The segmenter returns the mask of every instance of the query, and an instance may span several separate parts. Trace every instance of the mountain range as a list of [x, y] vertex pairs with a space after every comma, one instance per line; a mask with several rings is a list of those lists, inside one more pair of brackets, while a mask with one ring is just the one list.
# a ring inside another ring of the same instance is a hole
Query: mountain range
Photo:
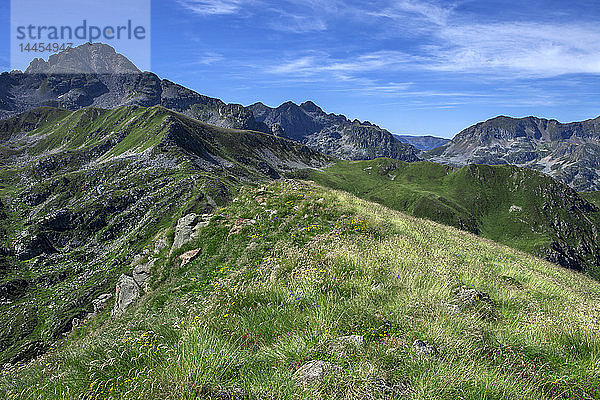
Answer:
[[580, 191], [599, 190], [600, 172], [599, 119], [564, 124], [557, 121], [530, 117], [519, 119], [501, 116], [472, 126], [460, 132], [451, 140], [427, 136], [394, 135], [368, 121], [350, 120], [344, 116], [325, 112], [310, 100], [298, 105], [289, 101], [273, 109], [259, 102], [246, 107], [238, 104], [227, 104], [219, 99], [208, 97], [147, 72], [141, 72], [132, 63], [109, 46], [102, 44], [86, 44], [52, 56], [46, 61], [36, 58], [23, 74], [17, 71], [0, 75], [0, 118], [4, 118], [41, 106], [51, 106], [74, 110], [90, 106], [108, 109], [129, 105], [149, 107], [159, 105], [215, 126], [264, 132], [292, 139], [328, 155], [349, 160], [370, 159], [384, 157], [411, 162], [425, 159], [454, 166], [462, 166], [470, 163], [499, 165], [510, 164], [539, 170]]
[[270, 108], [260, 103], [247, 107], [237, 104], [226, 104], [220, 100], [202, 95], [148, 72], [140, 72], [134, 65], [108, 45], [96, 43], [79, 46], [50, 57], [49, 62], [36, 58], [24, 73], [16, 71], [0, 75], [0, 118], [5, 118], [41, 106], [59, 107], [74, 110], [89, 106], [108, 109], [129, 105], [149, 107], [159, 105], [215, 126], [272, 133], [299, 141], [326, 154], [351, 159], [386, 157], [407, 161], [418, 161], [417, 150], [396, 140], [390, 132], [368, 122], [351, 121], [342, 115], [327, 114], [313, 103], [307, 102], [300, 105], [288, 102], [276, 108]]
[[581, 122], [563, 123], [553, 120], [530, 117], [520, 119], [501, 116], [477, 124], [462, 131], [453, 138], [451, 142], [423, 154], [424, 158], [437, 162], [460, 166], [472, 163], [479, 164], [510, 164], [534, 169], [542, 172], [580, 191], [592, 191], [600, 189], [600, 117]]

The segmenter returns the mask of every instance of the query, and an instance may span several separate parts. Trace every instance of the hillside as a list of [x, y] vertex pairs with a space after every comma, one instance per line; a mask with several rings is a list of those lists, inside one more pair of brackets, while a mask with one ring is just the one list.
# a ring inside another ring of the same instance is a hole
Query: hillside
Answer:
[[147, 245], [158, 231], [170, 227], [182, 213], [195, 213], [201, 216], [230, 201], [241, 186], [281, 177], [297, 168], [320, 167], [330, 162], [329, 158], [295, 142], [264, 133], [217, 128], [160, 107], [149, 108], [130, 106], [109, 110], [90, 108], [74, 111], [52, 108], [40, 108], [0, 122], [0, 282], [0, 363], [27, 360], [46, 351], [52, 343], [72, 328], [73, 320], [85, 316], [98, 296], [108, 290], [112, 292], [117, 278], [133, 261], [133, 256]]
[[360, 197], [381, 203], [391, 208], [465, 230], [506, 245], [547, 259], [568, 268], [587, 272], [596, 277], [600, 277], [600, 251], [598, 234], [600, 226], [600, 212], [598, 207], [566, 186], [538, 172], [511, 166], [470, 165], [456, 170], [443, 165], [424, 162], [410, 164], [384, 159], [362, 162], [341, 162], [323, 171], [310, 171], [301, 175], [333, 188], [345, 190]]
[[591, 191], [600, 189], [600, 118], [566, 124], [553, 120], [530, 117], [520, 119], [501, 116], [467, 128], [455, 136], [451, 142], [428, 152], [422, 156], [427, 160], [460, 166], [471, 163], [499, 165], [510, 164], [531, 168], [542, 172], [580, 191]]
[[242, 190], [230, 205], [217, 209], [195, 239], [169, 255], [175, 232], [169, 226], [157, 232], [140, 262], [154, 261], [151, 289], [119, 318], [110, 316], [110, 306], [84, 321], [42, 357], [29, 364], [4, 367], [0, 381], [0, 392], [5, 399], [37, 398], [186, 399], [379, 399], [388, 398], [427, 399], [592, 399], [600, 397], [597, 361], [600, 354], [600, 323], [596, 311], [600, 306], [600, 283], [586, 277], [456, 229], [416, 219], [350, 195], [294, 181], [281, 181], [258, 188]]

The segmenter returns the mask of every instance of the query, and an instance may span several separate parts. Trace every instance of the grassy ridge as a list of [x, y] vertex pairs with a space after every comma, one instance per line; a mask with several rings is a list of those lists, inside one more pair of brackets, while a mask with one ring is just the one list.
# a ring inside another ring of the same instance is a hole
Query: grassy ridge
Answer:
[[[218, 210], [198, 238], [171, 256], [163, 249], [154, 272], [154, 290], [118, 320], [112, 319], [106, 312], [86, 322], [49, 353], [28, 365], [4, 370], [0, 390], [3, 398], [177, 399], [270, 398], [293, 399], [348, 398], [390, 398], [380, 383], [392, 384], [408, 399], [591, 399], [600, 397], [600, 322], [596, 311], [600, 306], [600, 284], [584, 276], [455, 229], [405, 215], [343, 193], [304, 183], [281, 181], [258, 190], [245, 188], [232, 204]], [[326, 360], [342, 368], [316, 385], [304, 387], [290, 378], [299, 365], [311, 359]], [[489, 294], [490, 301], [462, 304], [454, 293], [464, 285]], [[420, 357], [411, 346], [415, 339], [427, 340], [439, 349], [439, 357]], [[364, 346], [341, 345], [336, 338], [352, 334], [365, 335]], [[184, 251], [198, 248], [201, 254], [183, 268], [176, 257]]]
[[600, 276], [598, 268], [600, 264], [597, 229], [600, 224], [600, 214], [594, 206], [565, 186], [538, 172], [511, 166], [470, 165], [456, 170], [446, 166], [429, 162], [405, 163], [384, 159], [379, 159], [371, 161], [340, 162], [323, 171], [303, 171], [301, 175], [329, 187], [347, 191], [363, 198], [383, 204], [391, 208], [475, 233], [492, 240], [536, 255], [547, 256], [550, 249], [561, 249], [555, 254], [550, 253], [549, 259], [568, 267], [587, 271], [595, 276]]

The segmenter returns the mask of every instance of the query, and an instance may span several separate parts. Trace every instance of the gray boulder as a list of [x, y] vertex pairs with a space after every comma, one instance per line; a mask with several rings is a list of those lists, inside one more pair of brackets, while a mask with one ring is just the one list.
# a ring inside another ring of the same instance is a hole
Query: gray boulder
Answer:
[[124, 313], [125, 309], [133, 303], [140, 295], [140, 289], [138, 285], [132, 277], [122, 274], [119, 279], [116, 286], [115, 302], [112, 313], [114, 317], [118, 317]]
[[435, 346], [431, 344], [426, 341], [420, 340], [415, 340], [413, 344], [413, 347], [415, 351], [418, 355], [429, 357], [433, 357], [438, 355], [438, 351]]
[[361, 346], [364, 342], [364, 337], [361, 335], [349, 335], [347, 336], [343, 336], [338, 338], [338, 342], [342, 344], [352, 345], [357, 346]]
[[331, 363], [319, 360], [314, 360], [305, 363], [293, 374], [293, 378], [303, 384], [309, 384], [318, 382], [328, 374], [334, 372], [340, 368]]

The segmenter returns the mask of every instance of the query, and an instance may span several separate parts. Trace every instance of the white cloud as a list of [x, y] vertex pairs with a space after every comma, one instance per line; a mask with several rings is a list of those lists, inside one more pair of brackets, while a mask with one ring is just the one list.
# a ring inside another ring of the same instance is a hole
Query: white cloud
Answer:
[[188, 10], [200, 15], [216, 15], [233, 14], [239, 11], [245, 0], [178, 0], [178, 3]]
[[516, 74], [516, 77], [550, 77], [574, 73], [587, 73], [596, 74], [600, 73], [600, 30], [590, 25], [569, 23], [563, 24], [549, 24], [517, 22], [506, 23], [459, 25], [447, 25], [434, 34], [440, 39], [440, 43], [426, 48], [433, 62], [428, 67], [437, 70], [482, 73], [505, 74], [509, 77]]
[[313, 52], [314, 54], [300, 57], [288, 60], [280, 65], [270, 68], [269, 72], [280, 74], [287, 74], [291, 73], [305, 76], [316, 75], [321, 75], [325, 73], [332, 73], [342, 78], [348, 74], [352, 74], [362, 72], [376, 71], [384, 69], [389, 70], [398, 68], [402, 65], [409, 63], [416, 59], [412, 56], [400, 51], [379, 51], [364, 54], [354, 57], [346, 59], [332, 59], [324, 52]]
[[487, 74], [508, 78], [533, 77], [550, 77], [574, 73], [600, 74], [600, 32], [595, 25], [576, 21], [564, 22], [501, 22], [479, 23], [476, 15], [459, 15], [455, 10], [455, 5], [443, 6], [438, 2], [410, 0], [401, 0], [380, 12], [369, 14], [376, 17], [389, 19], [398, 26], [404, 27], [409, 26], [419, 33], [429, 44], [421, 46], [423, 60], [417, 62], [413, 67], [433, 70]]
[[[420, 22], [421, 23], [425, 21], [437, 25], [445, 25], [452, 12], [453, 7], [444, 8], [434, 3], [422, 1], [410, 0], [394, 1], [389, 6], [377, 11], [366, 11], [367, 15], [378, 17], [383, 17], [391, 19], [399, 19], [407, 21], [412, 20], [412, 23]], [[414, 21], [415, 17], [418, 21]]]

